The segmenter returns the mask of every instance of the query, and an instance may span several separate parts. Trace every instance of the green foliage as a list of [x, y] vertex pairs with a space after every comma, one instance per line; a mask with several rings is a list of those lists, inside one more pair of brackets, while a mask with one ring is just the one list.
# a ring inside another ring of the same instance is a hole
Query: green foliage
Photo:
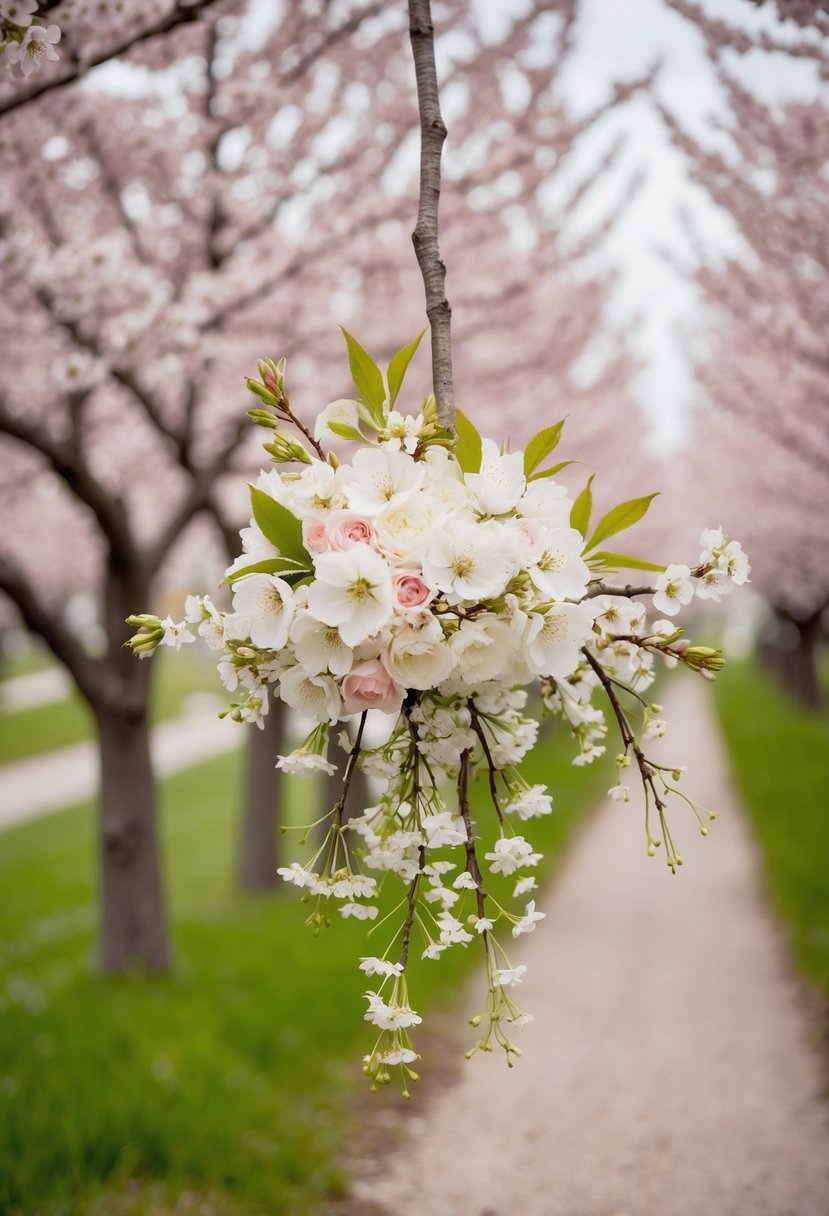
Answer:
[[382, 372], [373, 359], [348, 331], [341, 327], [347, 345], [349, 366], [354, 383], [362, 400], [365, 404], [372, 420], [379, 426], [383, 426], [385, 411], [386, 392]]
[[339, 437], [352, 441], [365, 442], [364, 437], [358, 429], [345, 423], [329, 421], [327, 425], [328, 429]]
[[592, 484], [595, 474], [589, 477], [585, 487], [574, 501], [570, 516], [570, 526], [579, 531], [583, 537], [586, 537], [592, 511]]
[[562, 419], [555, 424], [542, 430], [528, 443], [524, 456], [524, 475], [528, 478], [558, 445], [566, 419]]
[[731, 663], [716, 685], [716, 704], [740, 787], [760, 843], [768, 887], [788, 933], [796, 961], [806, 977], [829, 997], [829, 822], [826, 791], [829, 786], [829, 709], [813, 714], [794, 704], [782, 693], [777, 682], [754, 661]]
[[466, 473], [478, 473], [481, 467], [482, 457], [482, 438], [478, 430], [462, 411], [455, 409], [455, 428], [456, 435], [455, 450], [455, 455], [462, 470]]
[[387, 373], [387, 378], [389, 393], [389, 405], [393, 407], [401, 388], [408, 367], [427, 329], [423, 329], [415, 339], [396, 353], [389, 362]]
[[275, 501], [272, 497], [256, 487], [250, 486], [253, 518], [268, 541], [276, 547], [284, 557], [293, 561], [299, 569], [308, 570], [312, 569], [312, 560], [303, 543], [301, 522], [286, 508]]
[[647, 512], [653, 499], [659, 495], [653, 494], [637, 498], [621, 503], [606, 514], [600, 521], [585, 547], [588, 551], [594, 548], [605, 539], [631, 527], [643, 517]]
[[[122, 1207], [126, 1194], [161, 1194], [172, 1203], [184, 1192], [219, 1198], [210, 1210], [229, 1216], [312, 1216], [343, 1186], [337, 1157], [353, 1128], [348, 1098], [363, 1087], [359, 1058], [369, 1034], [361, 1019], [366, 981], [355, 965], [358, 955], [375, 952], [381, 937], [366, 938], [367, 925], [341, 920], [315, 939], [302, 926], [307, 910], [292, 890], [264, 898], [242, 897], [233, 889], [237, 794], [242, 778], [242, 754], [221, 757], [163, 784], [163, 840], [175, 927], [177, 969], [171, 978], [149, 980], [137, 975], [114, 981], [92, 975], [95, 831], [91, 806], [68, 811], [5, 832], [0, 853], [0, 1080], [0, 1211], [55, 1216], [108, 1216], [145, 1210]], [[555, 775], [555, 814], [533, 823], [531, 836], [546, 852], [548, 873], [609, 774], [571, 768], [573, 744], [560, 728], [528, 760], [525, 776], [534, 783]], [[480, 949], [455, 948], [437, 962], [415, 961], [410, 992], [419, 1011], [455, 999], [461, 977], [480, 962]], [[309, 783], [290, 784], [289, 819], [308, 817]], [[472, 792], [480, 809], [487, 796], [481, 785]], [[439, 1061], [424, 1059], [424, 1072]]]
[[307, 573], [309, 567], [305, 565], [301, 566], [294, 560], [282, 558], [272, 558], [262, 560], [228, 574], [222, 581], [222, 585], [229, 585], [250, 574], [271, 574], [280, 575], [286, 578]]
[[601, 551], [592, 554], [589, 560], [591, 567], [613, 569], [632, 569], [653, 572], [665, 572], [666, 566], [644, 560], [633, 556], [606, 551]]
[[564, 460], [544, 470], [533, 472], [527, 480], [532, 481], [553, 476], [557, 474], [565, 468], [580, 462], [573, 460]]

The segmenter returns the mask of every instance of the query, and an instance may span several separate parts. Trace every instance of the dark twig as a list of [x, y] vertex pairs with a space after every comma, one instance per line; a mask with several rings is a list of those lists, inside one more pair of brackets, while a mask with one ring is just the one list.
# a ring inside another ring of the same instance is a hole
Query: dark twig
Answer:
[[477, 913], [479, 918], [484, 917], [484, 907], [485, 893], [483, 889], [483, 880], [475, 848], [474, 827], [468, 797], [468, 789], [470, 758], [471, 754], [469, 749], [462, 752], [458, 780], [458, 786], [459, 806], [464, 823], [466, 834], [466, 844], [467, 870], [471, 875], [476, 885], [476, 897]]

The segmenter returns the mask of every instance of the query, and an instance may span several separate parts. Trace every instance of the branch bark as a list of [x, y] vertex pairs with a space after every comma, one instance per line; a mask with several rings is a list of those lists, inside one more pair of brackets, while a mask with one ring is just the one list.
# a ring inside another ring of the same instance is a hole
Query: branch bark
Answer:
[[440, 109], [430, 0], [409, 0], [410, 34], [416, 77], [421, 130], [420, 188], [417, 221], [412, 238], [425, 289], [427, 315], [430, 322], [434, 392], [440, 421], [449, 429], [453, 429], [455, 420], [451, 335], [451, 309], [445, 293], [446, 268], [440, 254], [438, 213], [441, 185], [441, 155], [447, 132]]

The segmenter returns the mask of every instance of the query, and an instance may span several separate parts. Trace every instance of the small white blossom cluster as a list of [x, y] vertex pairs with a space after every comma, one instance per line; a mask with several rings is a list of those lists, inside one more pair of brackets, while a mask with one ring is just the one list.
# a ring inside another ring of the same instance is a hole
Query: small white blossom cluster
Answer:
[[58, 61], [59, 56], [55, 48], [61, 37], [61, 31], [56, 24], [44, 25], [37, 16], [38, 0], [0, 0], [0, 57], [7, 70], [13, 74], [18, 70], [25, 78], [40, 69], [46, 61]]
[[[605, 714], [591, 702], [598, 689], [612, 708], [624, 740], [613, 798], [628, 800], [622, 771], [635, 759], [645, 788], [648, 848], [663, 844], [672, 869], [680, 862], [664, 821], [664, 804], [679, 774], [646, 761], [640, 744], [665, 732], [659, 710], [641, 695], [655, 679], [655, 657], [709, 675], [723, 664], [718, 651], [688, 645], [681, 629], [665, 618], [649, 623], [637, 595], [651, 594], [656, 609], [672, 615], [693, 593], [710, 598], [749, 575], [742, 550], [719, 531], [705, 531], [700, 565], [658, 567], [598, 550], [598, 543], [644, 513], [651, 499], [633, 500], [608, 513], [594, 529], [545, 464], [559, 439], [561, 424], [543, 430], [521, 453], [502, 449], [459, 414], [457, 437], [440, 425], [432, 397], [411, 417], [393, 409], [400, 382], [393, 359], [385, 376], [347, 335], [360, 400], [334, 402], [319, 415], [313, 435], [296, 419], [284, 390], [284, 362], [260, 364], [261, 380], [248, 383], [262, 404], [249, 414], [272, 434], [265, 448], [279, 466], [261, 474], [251, 492], [252, 520], [242, 533], [243, 551], [227, 572], [233, 609], [221, 613], [208, 598], [189, 597], [184, 620], [132, 617], [139, 630], [130, 644], [139, 656], [194, 641], [194, 629], [217, 654], [220, 678], [237, 699], [228, 712], [239, 721], [262, 723], [272, 693], [316, 725], [301, 746], [276, 764], [289, 773], [335, 772], [328, 755], [331, 726], [357, 718], [355, 737], [339, 735], [348, 756], [341, 795], [324, 820], [327, 830], [312, 857], [278, 871], [312, 905], [307, 923], [316, 931], [329, 924], [332, 905], [342, 917], [384, 925], [396, 912], [377, 918], [384, 887], [402, 883], [396, 923], [384, 953], [363, 957], [359, 967], [372, 981], [365, 1017], [378, 1033], [364, 1066], [375, 1087], [399, 1068], [405, 1093], [417, 1056], [408, 1032], [422, 1021], [409, 1002], [405, 968], [414, 949], [426, 960], [481, 940], [489, 978], [474, 1051], [501, 1046], [510, 1058], [519, 1053], [510, 1036], [530, 1019], [510, 996], [527, 969], [511, 963], [502, 940], [532, 932], [543, 916], [532, 897], [541, 856], [523, 834], [523, 824], [552, 812], [552, 796], [523, 777], [518, 766], [537, 741], [538, 723], [526, 714], [529, 685], [539, 680], [545, 709], [567, 723], [578, 744], [577, 764], [587, 763], [604, 752]], [[345, 810], [356, 764], [386, 787], [376, 806]], [[484, 846], [471, 813], [470, 784], [479, 773], [485, 779], [494, 818]], [[656, 587], [616, 589], [602, 581], [606, 571], [626, 565], [658, 572]], [[386, 716], [385, 739], [375, 747], [363, 743], [368, 710]], [[322, 447], [334, 437], [359, 445], [347, 463]], [[637, 732], [619, 694], [634, 697], [642, 719]], [[649, 830], [651, 808], [664, 826], [658, 839]], [[290, 422], [300, 437], [280, 428]]]

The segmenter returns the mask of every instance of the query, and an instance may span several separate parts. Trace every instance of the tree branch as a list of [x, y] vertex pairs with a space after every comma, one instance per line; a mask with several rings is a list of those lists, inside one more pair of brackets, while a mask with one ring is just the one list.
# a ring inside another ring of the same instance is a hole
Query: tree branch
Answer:
[[27, 628], [42, 637], [58, 661], [66, 667], [85, 699], [92, 705], [96, 703], [100, 690], [100, 677], [98, 665], [83, 650], [77, 640], [62, 623], [58, 615], [46, 608], [20, 569], [7, 558], [0, 554], [0, 591], [6, 594], [16, 606]]
[[440, 110], [430, 0], [409, 0], [410, 36], [415, 67], [421, 130], [420, 186], [418, 216], [412, 238], [425, 289], [427, 315], [430, 321], [434, 391], [439, 419], [448, 429], [453, 429], [455, 420], [451, 336], [451, 309], [445, 293], [445, 265], [441, 258], [438, 239], [438, 214], [441, 183], [441, 155], [447, 132]]
[[35, 86], [4, 101], [0, 101], [0, 117], [30, 103], [46, 93], [66, 86], [83, 77], [92, 68], [126, 53], [134, 47], [158, 35], [166, 33], [180, 25], [198, 20], [204, 10], [218, 0], [198, 0], [191, 4], [185, 4], [180, 1], [166, 16], [137, 34], [132, 34], [86, 61], [70, 60], [63, 69], [42, 80]]

